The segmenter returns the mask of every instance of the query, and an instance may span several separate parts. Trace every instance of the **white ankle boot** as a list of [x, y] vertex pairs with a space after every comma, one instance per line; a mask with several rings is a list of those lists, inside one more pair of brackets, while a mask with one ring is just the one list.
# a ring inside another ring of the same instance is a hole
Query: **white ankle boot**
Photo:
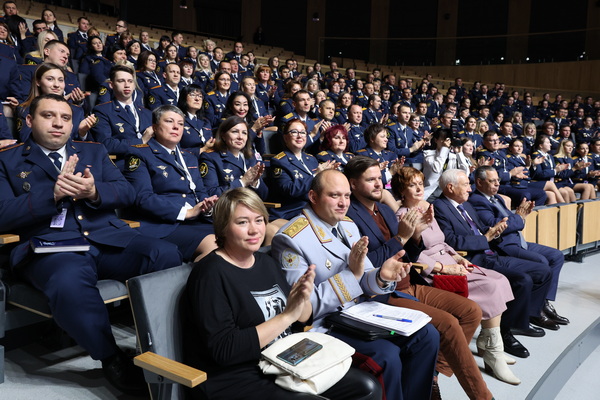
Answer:
[[[503, 343], [499, 327], [494, 328], [490, 328], [482, 329], [482, 333], [487, 340], [486, 341], [482, 356], [484, 361], [485, 371], [500, 380], [517, 386], [522, 381], [516, 377], [509, 368], [506, 362], [503, 350]], [[478, 338], [478, 351], [479, 349], [479, 336]]]
[[[476, 340], [476, 345], [478, 350], [477, 354], [481, 357], [483, 356], [486, 347], [489, 340], [489, 329], [482, 328], [479, 335]], [[505, 360], [508, 365], [512, 365], [516, 364], [516, 360], [503, 352]]]

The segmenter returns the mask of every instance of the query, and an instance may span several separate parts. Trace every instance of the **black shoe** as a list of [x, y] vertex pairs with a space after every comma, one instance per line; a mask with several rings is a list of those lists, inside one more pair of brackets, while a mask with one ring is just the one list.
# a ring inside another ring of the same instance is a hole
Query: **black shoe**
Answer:
[[528, 350], [509, 332], [502, 332], [502, 338], [504, 346], [504, 351], [507, 353], [517, 357], [523, 358], [527, 358], [530, 354]]
[[545, 331], [530, 324], [529, 323], [528, 328], [523, 329], [517, 328], [511, 328], [510, 330], [513, 335], [519, 335], [533, 337], [541, 337], [545, 336]]
[[555, 330], [555, 331], [559, 329], [560, 328], [558, 324], [547, 316], [544, 312], [545, 311], [541, 311], [539, 317], [530, 317], [530, 323], [545, 329]]
[[107, 380], [117, 389], [126, 394], [137, 396], [148, 396], [148, 388], [144, 378], [142, 369], [134, 365], [132, 359], [128, 357], [120, 350], [117, 354], [102, 361], [102, 369]]
[[551, 303], [547, 300], [546, 299], [543, 309], [544, 312], [547, 316], [549, 318], [555, 322], [560, 325], [567, 325], [571, 322], [565, 317], [561, 317], [563, 316], [558, 315], [555, 309]]

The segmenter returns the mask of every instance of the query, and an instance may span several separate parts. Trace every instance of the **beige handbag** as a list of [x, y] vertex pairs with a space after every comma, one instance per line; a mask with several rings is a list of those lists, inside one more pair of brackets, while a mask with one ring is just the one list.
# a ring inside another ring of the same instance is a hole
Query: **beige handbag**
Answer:
[[[311, 332], [304, 332], [290, 335], [282, 339], [278, 340], [262, 352], [262, 358], [259, 365], [263, 373], [268, 375], [272, 374], [277, 376], [275, 383], [284, 388], [291, 391], [315, 394], [323, 393], [337, 383], [348, 371], [352, 363], [352, 356], [355, 352], [354, 348], [334, 337], [323, 333]], [[322, 345], [321, 349], [295, 366], [281, 360], [276, 356], [305, 338], [309, 339]]]

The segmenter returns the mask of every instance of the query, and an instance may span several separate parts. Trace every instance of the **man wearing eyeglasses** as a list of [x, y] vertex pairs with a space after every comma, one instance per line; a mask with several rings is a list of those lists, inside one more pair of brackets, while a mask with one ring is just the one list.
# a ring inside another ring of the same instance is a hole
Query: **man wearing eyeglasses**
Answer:
[[489, 162], [493, 162], [492, 166], [496, 169], [500, 180], [500, 186], [498, 192], [511, 198], [512, 204], [518, 205], [525, 199], [533, 201], [535, 205], [543, 205], [547, 198], [544, 190], [531, 187], [528, 185], [529, 179], [528, 171], [525, 166], [516, 167], [511, 169], [505, 153], [501, 148], [503, 145], [500, 141], [497, 133], [493, 131], [487, 131], [483, 137], [483, 144], [484, 148], [477, 153], [477, 158]]
[[123, 32], [127, 31], [128, 27], [128, 26], [127, 22], [123, 20], [119, 20], [116, 24], [116, 32], [115, 34], [111, 34], [106, 37], [105, 48], [105, 49], [109, 49], [109, 48], [117, 43], [118, 43], [120, 36]]

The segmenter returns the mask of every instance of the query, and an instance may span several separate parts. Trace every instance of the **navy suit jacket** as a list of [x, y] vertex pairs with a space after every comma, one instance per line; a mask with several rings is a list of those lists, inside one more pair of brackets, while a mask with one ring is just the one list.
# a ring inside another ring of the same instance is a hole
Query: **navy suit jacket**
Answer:
[[[494, 225], [504, 218], [500, 211], [495, 207], [491, 203], [481, 192], [477, 191], [471, 195], [468, 201], [474, 208], [477, 213], [477, 215], [485, 225], [490, 227]], [[498, 248], [502, 249], [509, 245], [515, 245], [520, 246], [520, 240], [519, 233], [524, 227], [524, 221], [520, 216], [508, 210], [502, 198], [496, 195], [495, 197], [498, 201], [510, 215], [509, 215], [507, 223], [508, 227], [501, 235], [501, 239], [497, 243]]]
[[[57, 204], [54, 200], [54, 188], [59, 172], [48, 156], [44, 154], [41, 148], [31, 138], [26, 142], [0, 151], [0, 225], [5, 232], [9, 231], [19, 235], [22, 242], [11, 252], [11, 265], [15, 266], [31, 253], [29, 242], [31, 238], [36, 237], [51, 241], [86, 237], [91, 243], [124, 248], [138, 233], [116, 217], [114, 209], [132, 205], [135, 195], [132, 187], [110, 160], [104, 147], [98, 143], [66, 141], [67, 157], [77, 153], [79, 160], [74, 171], [83, 173], [87, 167], [91, 170], [99, 196], [99, 203], [93, 204], [86, 200], [77, 200], [67, 197]], [[50, 228], [51, 220], [63, 208], [67, 210], [64, 226], [60, 228]]]
[[369, 240], [368, 247], [368, 257], [375, 267], [379, 267], [388, 259], [404, 248], [406, 251], [409, 259], [416, 262], [423, 248], [418, 245], [414, 244], [413, 240], [409, 240], [404, 247], [399, 240], [394, 237], [398, 231], [398, 223], [394, 211], [386, 205], [381, 203], [376, 204], [384, 220], [392, 235], [390, 239], [386, 241], [380, 229], [365, 206], [353, 197], [351, 203], [346, 215], [352, 219], [359, 229], [361, 235], [367, 236]]
[[[446, 197], [443, 195], [434, 202], [435, 217], [445, 236], [445, 242], [454, 249], [468, 252], [467, 258], [476, 264], [484, 266], [485, 255], [485, 251], [490, 249], [490, 245], [484, 235], [475, 235], [470, 226], [460, 213]], [[478, 227], [482, 234], [486, 232], [487, 228], [479, 218], [474, 208], [467, 201], [463, 205], [468, 214]]]

